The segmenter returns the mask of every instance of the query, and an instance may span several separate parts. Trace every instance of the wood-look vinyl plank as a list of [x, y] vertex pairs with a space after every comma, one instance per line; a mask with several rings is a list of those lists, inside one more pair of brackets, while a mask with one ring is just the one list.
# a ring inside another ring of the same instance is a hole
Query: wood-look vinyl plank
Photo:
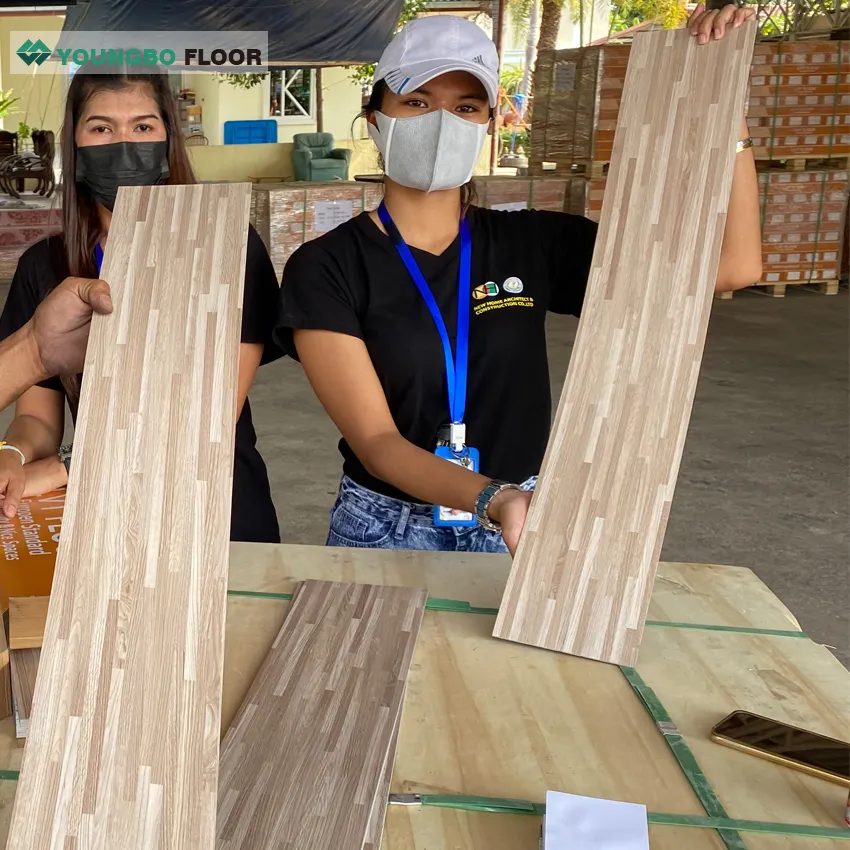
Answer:
[[250, 191], [248, 183], [119, 189], [101, 275], [111, 286], [115, 311], [108, 317], [94, 317], [88, 348], [75, 439], [75, 474], [69, 483], [53, 588], [8, 850], [125, 850], [205, 850], [215, 841], [216, 793], [237, 374]]
[[635, 665], [689, 420], [715, 284], [755, 30], [750, 23], [707, 45], [698, 45], [686, 29], [637, 35], [632, 47], [591, 272], [575, 346], [540, 477], [508, 581], [494, 636], [608, 662]]
[[12, 715], [13, 710], [11, 688], [11, 680], [10, 655], [6, 631], [4, 624], [4, 618], [0, 616], [0, 720], [4, 719]]
[[301, 583], [283, 625], [222, 744], [217, 850], [299, 848], [314, 850], [361, 850], [365, 842], [376, 842], [380, 837], [397, 732], [407, 675], [428, 592], [418, 589], [317, 581]]
[[11, 685], [13, 712], [16, 736], [19, 740], [27, 737], [30, 721], [34, 691], [38, 673], [41, 650], [37, 648], [11, 650], [10, 655]]
[[13, 597], [9, 599], [9, 648], [13, 650], [20, 649], [33, 649], [41, 647], [43, 640], [49, 602], [49, 597]]

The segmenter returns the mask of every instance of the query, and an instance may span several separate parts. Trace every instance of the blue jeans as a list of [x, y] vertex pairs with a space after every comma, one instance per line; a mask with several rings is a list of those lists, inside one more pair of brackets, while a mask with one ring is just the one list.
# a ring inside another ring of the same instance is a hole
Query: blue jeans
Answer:
[[[499, 532], [489, 531], [480, 526], [458, 528], [433, 525], [433, 506], [406, 502], [374, 492], [356, 483], [347, 477], [343, 477], [337, 499], [331, 513], [330, 531], [326, 545], [345, 547], [391, 549], [499, 553], [508, 552]], [[537, 482], [535, 475], [522, 485], [523, 489], [532, 490]]]

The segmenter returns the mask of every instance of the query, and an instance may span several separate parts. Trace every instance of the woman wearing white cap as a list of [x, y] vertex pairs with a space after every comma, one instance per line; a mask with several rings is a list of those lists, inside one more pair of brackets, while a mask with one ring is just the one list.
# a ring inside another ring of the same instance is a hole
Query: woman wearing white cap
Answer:
[[[345, 474], [332, 515], [328, 544], [365, 547], [475, 551], [515, 550], [548, 438], [551, 406], [545, 330], [546, 311], [579, 315], [592, 257], [597, 225], [582, 217], [544, 211], [492, 211], [471, 206], [469, 185], [498, 97], [498, 57], [493, 43], [479, 27], [456, 16], [432, 16], [410, 22], [386, 49], [376, 68], [375, 85], [366, 113], [371, 134], [384, 158], [385, 203], [303, 246], [288, 260], [283, 277], [277, 339], [301, 362], [318, 397], [341, 432]], [[748, 286], [761, 277], [761, 260], [756, 172], [750, 150], [738, 156], [717, 285], [718, 291]], [[701, 43], [752, 17], [752, 10], [732, 6], [721, 12], [697, 12], [690, 25]]]

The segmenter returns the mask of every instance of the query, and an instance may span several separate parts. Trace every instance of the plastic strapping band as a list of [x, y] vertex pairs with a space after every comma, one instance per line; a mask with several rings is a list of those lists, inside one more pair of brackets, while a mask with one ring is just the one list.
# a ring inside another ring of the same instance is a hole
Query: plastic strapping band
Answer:
[[[726, 831], [745, 832], [814, 838], [850, 840], [850, 829], [727, 818], [680, 814], [648, 812], [647, 817], [649, 825], [701, 828]], [[429, 795], [390, 794], [389, 805], [418, 805], [481, 812], [538, 815], [545, 814], [545, 804], [519, 800], [458, 795]]]
[[[840, 89], [839, 83], [842, 78], [842, 53], [841, 40], [835, 42], [838, 52], [838, 58], [833, 98], [828, 154], [826, 159], [831, 159], [833, 151], [837, 128], [838, 114], [837, 108]], [[829, 175], [829, 171], [820, 172], [822, 179], [816, 225], [814, 245], [812, 251], [812, 258], [807, 283], [811, 284], [815, 275], [815, 267], [817, 263], [817, 256], [826, 191], [827, 179]], [[836, 268], [836, 280], [840, 275], [840, 269]]]
[[[724, 632], [736, 634], [744, 634], [809, 639], [804, 631], [754, 628], [694, 623], [649, 620], [645, 622], [648, 627], [659, 627]], [[426, 610], [497, 616], [499, 608], [473, 606], [467, 601], [430, 597], [425, 604]], [[283, 600], [292, 600], [292, 594], [242, 590], [228, 590], [228, 595], [238, 597], [261, 598]]]
[[782, 70], [782, 42], [780, 41], [777, 46], [776, 64], [778, 68], [776, 75], [776, 83], [774, 93], [774, 101], [771, 119], [771, 134], [768, 148], [768, 167], [765, 173], [766, 177], [765, 182], [761, 216], [761, 233], [763, 242], [771, 174], [770, 164], [774, 159], [773, 155], [774, 151], [776, 135], [776, 126]]
[[646, 626], [684, 629], [702, 630], [731, 633], [809, 639], [805, 632], [798, 630], [788, 630], [730, 626], [707, 624], [667, 621], [646, 620]]
[[294, 595], [290, 593], [276, 593], [245, 590], [227, 590], [227, 596], [280, 600], [291, 601]]
[[[663, 734], [665, 740], [697, 797], [708, 815], [715, 818], [728, 819], [727, 814], [692, 752], [654, 691], [646, 684], [638, 672], [633, 668], [621, 666], [621, 671]], [[746, 845], [740, 835], [731, 828], [718, 828], [718, 833], [728, 850], [746, 850]]]
[[429, 597], [425, 606], [426, 610], [443, 611], [458, 613], [463, 613], [493, 615], [498, 615], [498, 608], [479, 607], [473, 606], [468, 602], [462, 601]]

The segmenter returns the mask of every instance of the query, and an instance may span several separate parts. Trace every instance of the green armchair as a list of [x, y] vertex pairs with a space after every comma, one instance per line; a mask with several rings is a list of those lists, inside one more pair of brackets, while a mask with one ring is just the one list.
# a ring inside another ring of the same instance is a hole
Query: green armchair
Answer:
[[299, 181], [327, 181], [336, 179], [348, 180], [348, 172], [352, 151], [348, 149], [334, 149], [334, 139], [331, 133], [302, 133], [293, 135], [294, 148], [292, 156], [295, 178]]

